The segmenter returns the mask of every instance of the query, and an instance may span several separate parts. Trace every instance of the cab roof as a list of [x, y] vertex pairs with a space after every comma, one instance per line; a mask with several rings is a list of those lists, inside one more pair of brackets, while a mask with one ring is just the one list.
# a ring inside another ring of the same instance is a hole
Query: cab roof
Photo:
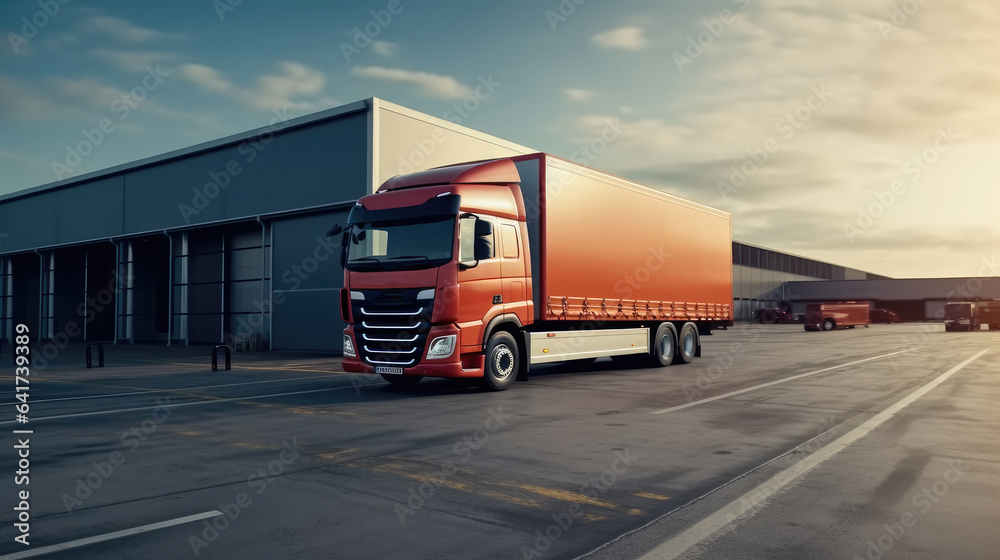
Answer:
[[446, 166], [398, 176], [391, 178], [382, 184], [378, 192], [390, 191], [408, 188], [436, 185], [461, 184], [485, 184], [506, 185], [520, 183], [520, 177], [513, 160], [506, 159], [490, 160], [457, 165]]

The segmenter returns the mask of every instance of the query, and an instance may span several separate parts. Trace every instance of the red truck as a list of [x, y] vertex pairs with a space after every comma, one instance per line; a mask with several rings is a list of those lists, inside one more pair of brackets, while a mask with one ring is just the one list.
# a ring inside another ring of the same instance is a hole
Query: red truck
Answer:
[[870, 309], [870, 317], [871, 323], [885, 323], [887, 324], [900, 322], [897, 314], [891, 310], [879, 308]]
[[836, 303], [826, 303], [810, 304], [806, 306], [804, 325], [805, 330], [810, 331], [822, 330], [827, 331], [840, 327], [853, 328], [859, 325], [869, 326], [870, 322], [869, 310], [871, 305], [867, 302], [838, 302]]
[[775, 323], [773, 324], [783, 323], [796, 322], [796, 317], [791, 313], [783, 309], [775, 308], [763, 308], [757, 311], [755, 315], [759, 323]]
[[373, 194], [362, 197], [350, 212], [346, 228], [334, 227], [327, 235], [343, 235], [344, 288], [340, 292], [341, 315], [345, 322], [343, 367], [347, 372], [374, 373], [395, 384], [414, 384], [423, 377], [478, 378], [487, 389], [503, 390], [535, 364], [612, 356], [641, 356], [652, 365], [687, 363], [700, 356], [701, 336], [716, 328], [732, 325], [731, 220], [729, 214], [542, 153], [455, 165], [392, 177]]
[[1000, 301], [979, 301], [975, 302], [950, 302], [945, 305], [945, 315], [944, 324], [946, 332], [980, 330], [983, 324], [989, 325], [989, 330], [1000, 330]]

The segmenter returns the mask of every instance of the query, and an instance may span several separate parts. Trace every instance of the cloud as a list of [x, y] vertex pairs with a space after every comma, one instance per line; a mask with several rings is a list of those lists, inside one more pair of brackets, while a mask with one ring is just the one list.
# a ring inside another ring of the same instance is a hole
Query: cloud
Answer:
[[216, 70], [208, 66], [199, 64], [190, 63], [181, 65], [179, 69], [180, 76], [211, 92], [223, 94], [228, 94], [236, 90], [235, 85], [225, 76]]
[[383, 56], [391, 56], [395, 54], [398, 49], [399, 45], [394, 43], [376, 40], [372, 42], [372, 50], [376, 53]]
[[322, 96], [326, 81], [325, 75], [320, 71], [296, 62], [283, 61], [278, 64], [279, 73], [260, 76], [252, 88], [240, 87], [219, 71], [206, 65], [189, 63], [181, 65], [179, 69], [180, 76], [207, 91], [237, 100], [254, 109], [268, 110], [283, 108], [293, 111], [310, 112], [337, 105], [338, 101], [329, 97]]
[[445, 99], [460, 99], [472, 93], [470, 88], [462, 84], [453, 77], [421, 72], [373, 66], [354, 68], [353, 73], [360, 77], [377, 81], [401, 84], [416, 87], [419, 91], [428, 96]]
[[564, 90], [564, 96], [568, 101], [580, 103], [584, 103], [593, 99], [595, 93], [590, 90], [574, 88], [568, 88]]
[[53, 105], [45, 92], [19, 80], [0, 74], [0, 117], [7, 119], [14, 119], [31, 120], [51, 117], [53, 113]]
[[109, 108], [114, 99], [121, 97], [125, 93], [121, 89], [104, 83], [98, 80], [91, 78], [72, 79], [66, 78], [50, 78], [45, 81], [56, 96], [69, 100], [76, 105], [82, 105], [92, 108]]
[[592, 37], [592, 41], [597, 45], [602, 48], [610, 50], [618, 50], [639, 51], [645, 49], [648, 42], [645, 37], [643, 28], [636, 26], [624, 26], [597, 34]]
[[132, 51], [101, 49], [95, 49], [90, 52], [91, 56], [108, 62], [121, 70], [129, 72], [135, 72], [144, 71], [147, 66], [151, 66], [157, 64], [164, 64], [176, 61], [179, 57], [172, 53], [157, 51]]
[[122, 42], [133, 44], [182, 39], [187, 37], [184, 33], [172, 33], [157, 31], [152, 29], [141, 27], [123, 19], [104, 15], [95, 15], [86, 18], [78, 25], [82, 31], [106, 35]]
[[315, 96], [321, 93], [324, 87], [326, 79], [323, 73], [299, 63], [287, 61], [279, 62], [279, 74], [261, 76], [257, 81], [256, 91], [258, 95], [257, 103], [259, 108], [273, 108], [282, 101], [301, 96]]

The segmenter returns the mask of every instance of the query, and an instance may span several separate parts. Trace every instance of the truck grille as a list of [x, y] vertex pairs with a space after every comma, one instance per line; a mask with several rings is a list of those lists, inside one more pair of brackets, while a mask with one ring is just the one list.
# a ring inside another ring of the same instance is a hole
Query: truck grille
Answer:
[[429, 329], [433, 307], [433, 299], [417, 300], [417, 295], [423, 289], [392, 289], [388, 290], [353, 290], [364, 294], [364, 300], [355, 299], [351, 301], [358, 355], [361, 360], [373, 366], [409, 367], [418, 363], [422, 357]]

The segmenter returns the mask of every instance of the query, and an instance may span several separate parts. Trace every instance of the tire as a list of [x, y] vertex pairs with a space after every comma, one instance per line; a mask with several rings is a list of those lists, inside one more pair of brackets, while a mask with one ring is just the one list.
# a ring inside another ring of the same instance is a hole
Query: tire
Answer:
[[676, 355], [674, 363], [688, 363], [692, 362], [697, 352], [698, 342], [698, 333], [697, 328], [692, 322], [687, 322], [681, 328], [678, 337], [678, 341]]
[[422, 376], [391, 375], [381, 374], [381, 377], [386, 381], [395, 386], [406, 387], [410, 387], [414, 386], [422, 380]]
[[827, 331], [833, 330], [836, 326], [836, 322], [832, 319], [828, 318], [823, 321], [822, 326], [822, 330]]
[[667, 323], [661, 323], [653, 336], [650, 356], [650, 360], [653, 366], [659, 366], [664, 367], [670, 365], [674, 361], [677, 351], [677, 338], [675, 330], [671, 324]]
[[487, 343], [483, 381], [484, 388], [494, 391], [501, 391], [507, 389], [517, 378], [521, 362], [519, 349], [515, 338], [509, 333], [505, 331], [497, 331], [492, 335]]

